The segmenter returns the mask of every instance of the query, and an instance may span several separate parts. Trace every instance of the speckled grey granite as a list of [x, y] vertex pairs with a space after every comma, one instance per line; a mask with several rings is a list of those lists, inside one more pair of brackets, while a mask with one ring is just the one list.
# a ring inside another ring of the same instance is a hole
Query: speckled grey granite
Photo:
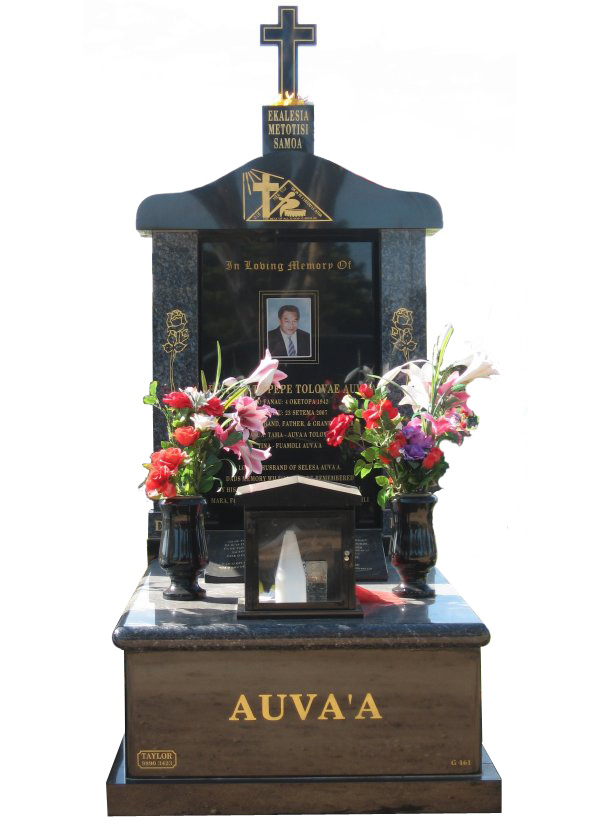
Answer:
[[[413, 358], [424, 358], [427, 354], [426, 327], [425, 247], [425, 230], [392, 229], [380, 231], [381, 297], [381, 339], [382, 373]], [[405, 354], [400, 345], [395, 344], [398, 339], [392, 336], [394, 315], [399, 310], [406, 310], [411, 313], [410, 322], [401, 316], [399, 329], [412, 331], [414, 346], [408, 341], [404, 344], [410, 348]]]
[[[199, 266], [198, 259], [199, 249], [198, 234], [194, 232], [154, 232], [153, 240], [153, 378], [159, 382], [159, 392], [163, 394], [171, 389], [170, 376], [170, 364], [172, 352], [168, 352], [171, 341], [176, 339], [178, 352], [174, 352], [173, 376], [176, 388], [198, 383], [199, 377], [199, 341], [198, 324], [199, 320], [198, 297]], [[159, 449], [161, 440], [165, 438], [164, 421], [159, 413], [154, 413], [154, 447]], [[168, 321], [170, 314], [178, 309], [186, 318], [175, 317]]]
[[[174, 602], [163, 600], [162, 591], [168, 584], [168, 579], [155, 559], [151, 564], [119, 621], [113, 635], [114, 644], [123, 649], [178, 649], [209, 650], [213, 649], [294, 648], [304, 650], [314, 648], [399, 647], [421, 648], [430, 647], [481, 647], [489, 641], [489, 631], [438, 570], [434, 569], [429, 577], [436, 590], [436, 599], [428, 601], [407, 601], [399, 605], [362, 605], [365, 614], [363, 619], [237, 620], [237, 603], [244, 591], [242, 584], [206, 585], [207, 597], [200, 602]], [[395, 569], [389, 565], [390, 581], [386, 584], [368, 584], [369, 591], [390, 590], [399, 581]]]

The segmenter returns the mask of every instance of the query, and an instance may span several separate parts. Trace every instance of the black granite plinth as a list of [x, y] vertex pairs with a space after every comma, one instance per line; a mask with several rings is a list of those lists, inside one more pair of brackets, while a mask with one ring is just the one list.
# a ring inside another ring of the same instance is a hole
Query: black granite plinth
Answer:
[[501, 813], [501, 778], [483, 747], [481, 774], [466, 776], [423, 776], [275, 778], [225, 778], [149, 779], [127, 779], [125, 772], [124, 740], [120, 746], [107, 781], [107, 804], [109, 816], [194, 815], [242, 815], [356, 813], [409, 814], [432, 813]]

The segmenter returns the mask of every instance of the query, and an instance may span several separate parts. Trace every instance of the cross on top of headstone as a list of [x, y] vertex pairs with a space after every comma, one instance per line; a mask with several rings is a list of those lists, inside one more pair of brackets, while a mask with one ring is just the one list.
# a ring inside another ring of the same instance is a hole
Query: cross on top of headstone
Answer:
[[279, 73], [278, 78], [280, 96], [284, 97], [287, 93], [295, 98], [298, 94], [297, 54], [298, 45], [316, 45], [316, 24], [298, 25], [297, 20], [297, 6], [278, 6], [278, 24], [260, 24], [260, 45], [277, 45], [279, 54]]

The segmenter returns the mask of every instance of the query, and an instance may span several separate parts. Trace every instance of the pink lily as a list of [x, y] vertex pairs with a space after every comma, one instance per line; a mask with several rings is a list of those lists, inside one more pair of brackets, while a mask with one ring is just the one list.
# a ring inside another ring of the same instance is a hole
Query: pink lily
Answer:
[[243, 444], [243, 440], [240, 439], [238, 442], [232, 445], [227, 442], [229, 435], [235, 432], [235, 427], [233, 424], [227, 429], [222, 428], [220, 424], [217, 423], [213, 429], [215, 435], [225, 450], [234, 451], [237, 453], [237, 447], [241, 444]]
[[256, 394], [259, 396], [268, 390], [271, 385], [274, 385], [276, 389], [281, 389], [280, 382], [288, 375], [278, 370], [278, 360], [271, 357], [270, 351], [267, 349], [263, 358], [259, 365], [247, 379], [245, 380], [247, 384], [257, 383]]
[[233, 447], [232, 450], [243, 460], [244, 466], [244, 478], [248, 478], [252, 473], [257, 474], [262, 474], [262, 462], [271, 457], [271, 451], [270, 447], [264, 450], [256, 447], [252, 447], [245, 444], [236, 444], [239, 448]]
[[438, 388], [438, 392], [440, 399], [455, 383], [459, 376], [458, 371], [454, 371], [448, 378], [446, 382]]
[[455, 428], [454, 423], [449, 420], [444, 416], [439, 419], [435, 419], [430, 413], [424, 413], [420, 416], [430, 423], [431, 427], [431, 432], [434, 437], [436, 437], [449, 431], [455, 432]]
[[269, 417], [277, 412], [269, 406], [261, 406], [254, 398], [247, 396], [241, 396], [233, 403], [236, 411], [232, 418], [234, 423], [238, 429], [242, 430], [244, 440], [247, 440], [251, 432], [258, 434], [264, 435], [265, 431], [264, 424]]

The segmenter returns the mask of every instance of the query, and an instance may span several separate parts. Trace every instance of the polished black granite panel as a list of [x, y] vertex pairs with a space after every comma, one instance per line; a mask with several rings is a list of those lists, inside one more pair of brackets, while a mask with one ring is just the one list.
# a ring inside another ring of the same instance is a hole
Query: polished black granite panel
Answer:
[[[150, 196], [140, 204], [135, 225], [139, 231], [172, 230], [233, 230], [251, 228], [293, 228], [402, 229], [440, 230], [443, 224], [440, 204], [432, 197], [423, 193], [401, 191], [381, 186], [357, 175], [330, 161], [301, 151], [277, 151], [255, 159], [209, 184], [186, 192]], [[294, 203], [293, 207], [289, 198], [294, 191]]]
[[[155, 560], [149, 567], [117, 625], [113, 635], [114, 644], [123, 649], [139, 649], [144, 648], [209, 650], [226, 648], [279, 647], [305, 649], [331, 646], [337, 648], [397, 646], [408, 645], [415, 648], [444, 646], [477, 647], [489, 643], [489, 633], [486, 627], [436, 568], [432, 571], [429, 578], [436, 591], [436, 599], [425, 601], [406, 600], [399, 605], [363, 604], [364, 618], [359, 620], [331, 619], [237, 621], [237, 601], [244, 595], [243, 584], [208, 584], [206, 599], [193, 602], [176, 602], [163, 600], [162, 593], [169, 580]], [[388, 564], [389, 578], [386, 584], [368, 584], [368, 591], [391, 590], [399, 581], [395, 568]]]

